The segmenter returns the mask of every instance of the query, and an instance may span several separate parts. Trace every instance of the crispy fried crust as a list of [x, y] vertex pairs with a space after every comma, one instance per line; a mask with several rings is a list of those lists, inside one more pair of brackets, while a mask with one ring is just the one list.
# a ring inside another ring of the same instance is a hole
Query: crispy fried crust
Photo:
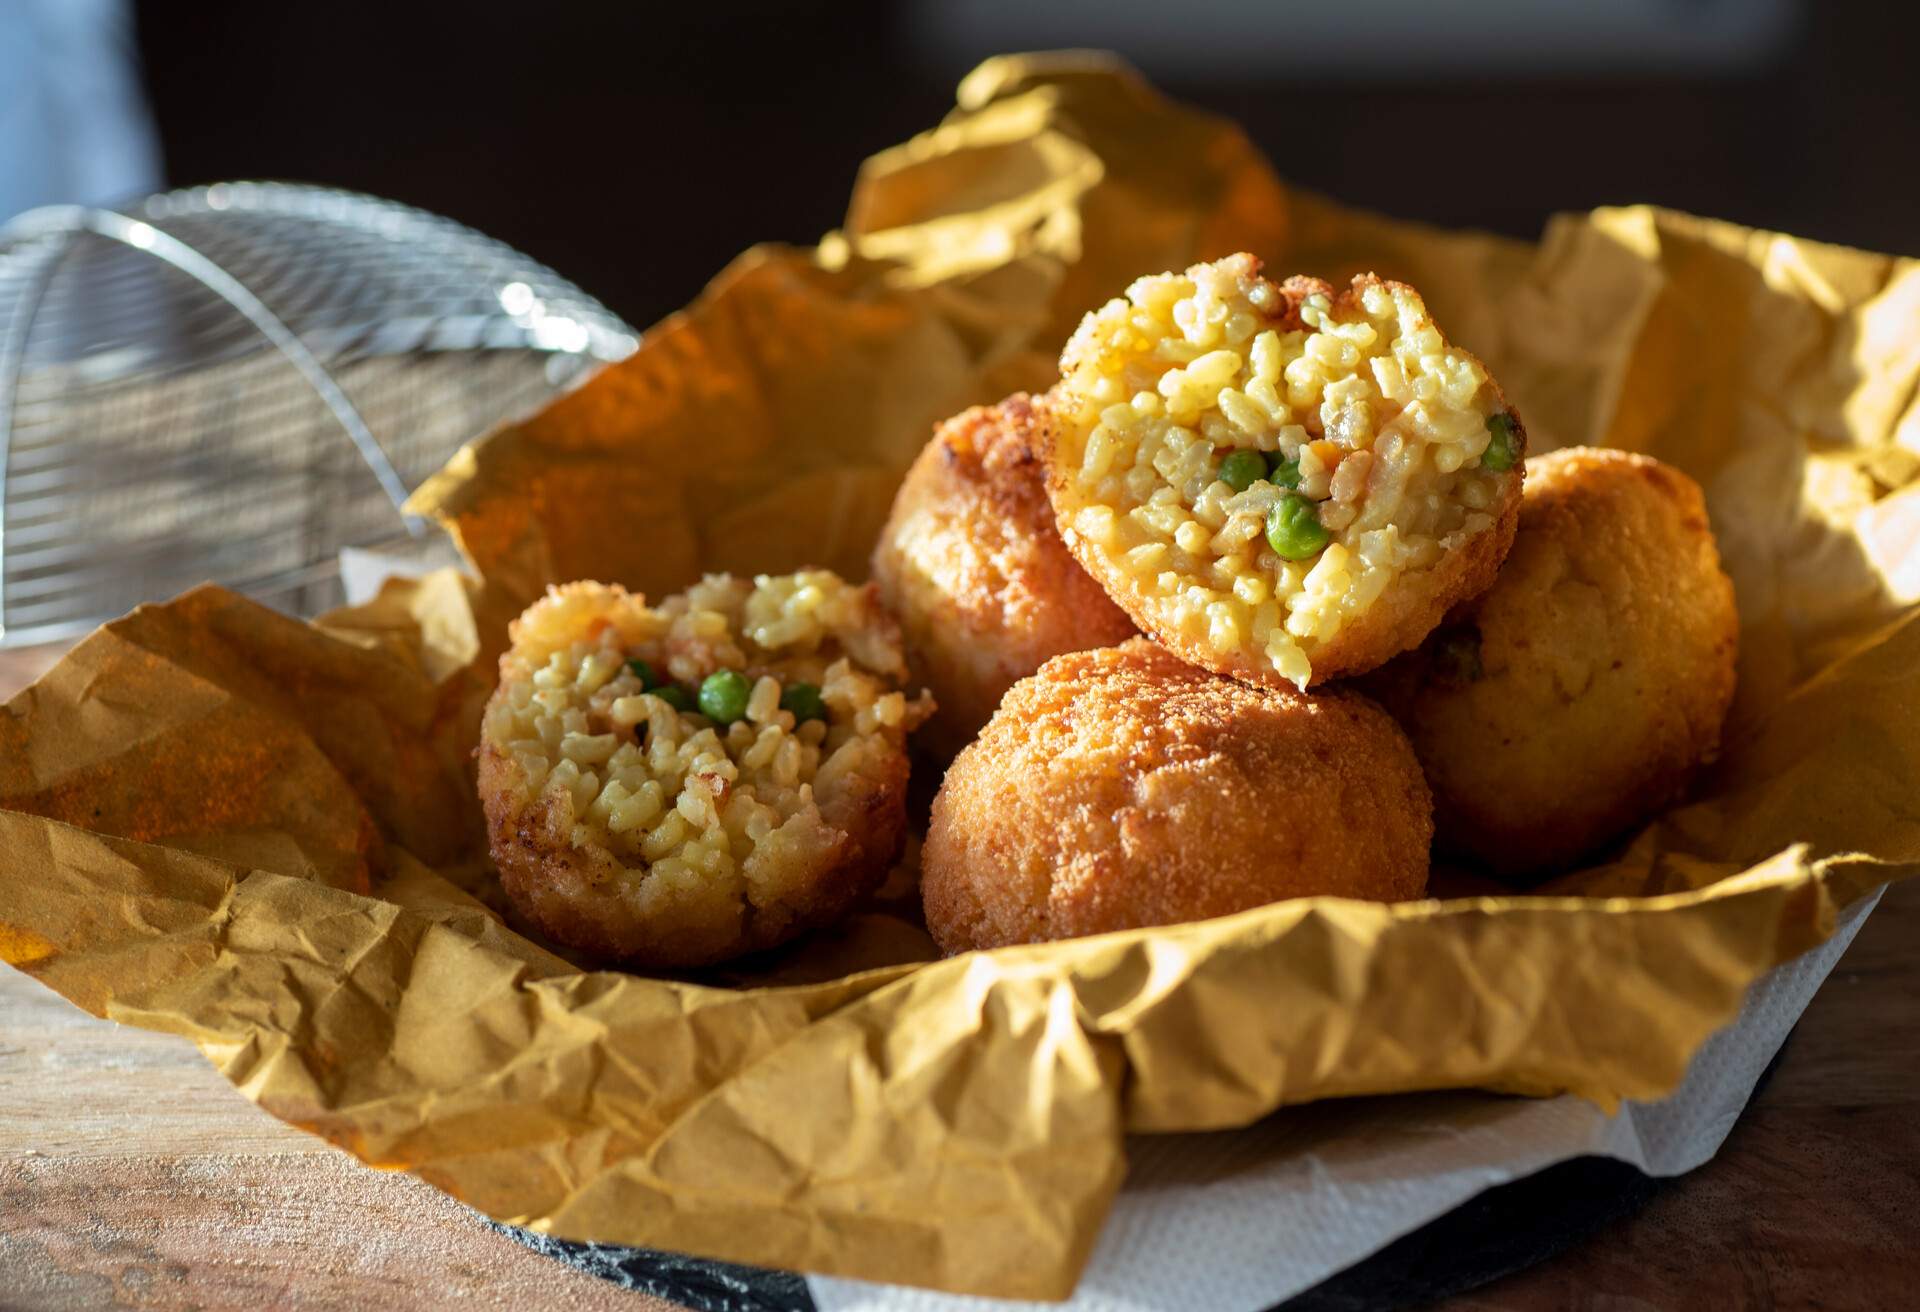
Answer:
[[1027, 396], [1017, 394], [994, 406], [975, 407], [941, 424], [905, 477], [873, 555], [871, 568], [882, 598], [903, 627], [913, 678], [933, 691], [939, 708], [918, 739], [940, 758], [950, 757], [975, 736], [1009, 687], [1056, 654], [1112, 645], [1134, 634], [1134, 626], [1069, 554], [1057, 531], [1044, 484], [1044, 465], [1032, 442], [1033, 409]]
[[1511, 878], [1535, 875], [1568, 866], [1681, 796], [1699, 765], [1713, 758], [1735, 685], [1738, 627], [1732, 584], [1722, 570], [1698, 484], [1656, 459], [1617, 451], [1575, 447], [1532, 460], [1514, 548], [1492, 589], [1454, 613], [1432, 640], [1365, 681], [1406, 727], [1433, 786], [1441, 847]]
[[1196, 670], [1143, 638], [1116, 647], [1055, 657], [1011, 689], [987, 727], [951, 766], [935, 802], [922, 855], [924, 903], [929, 930], [948, 953], [1201, 919], [1292, 897], [1325, 894], [1390, 901], [1421, 897], [1426, 887], [1432, 801], [1411, 748], [1388, 716], [1359, 694], [1254, 688]]
[[659, 968], [681, 968], [705, 965], [773, 947], [806, 930], [832, 923], [880, 886], [900, 852], [904, 836], [908, 762], [904, 751], [894, 755], [886, 778], [841, 791], [822, 808], [822, 821], [843, 835], [804, 871], [794, 871], [788, 882], [793, 889], [775, 909], [746, 905], [744, 920], [726, 923], [675, 915], [671, 908], [642, 909], [618, 891], [624, 877], [619, 861], [602, 846], [573, 846], [563, 804], [547, 796], [515, 814], [511, 801], [512, 767], [500, 750], [484, 743], [479, 751], [479, 791], [488, 825], [490, 848], [506, 894], [524, 919], [548, 938], [600, 958]]
[[[1489, 588], [1513, 542], [1521, 502], [1527, 435], [1524, 424], [1489, 371], [1486, 385], [1512, 422], [1518, 458], [1490, 512], [1494, 524], [1478, 533], [1458, 533], [1444, 540], [1447, 553], [1430, 569], [1399, 576], [1366, 612], [1312, 652], [1310, 687], [1366, 672], [1417, 646], [1455, 606]], [[1097, 545], [1072, 529], [1067, 517], [1067, 471], [1055, 460], [1054, 420], [1044, 396], [1036, 404], [1036, 445], [1047, 454], [1047, 487], [1058, 515], [1057, 526], [1070, 552], [1140, 630], [1188, 661], [1219, 673], [1279, 689], [1292, 686], [1252, 644], [1227, 654], [1156, 619], [1138, 582]], [[1294, 275], [1278, 285], [1282, 297], [1269, 325], [1282, 333], [1302, 329], [1302, 305], [1313, 295], [1327, 296], [1339, 318], [1372, 286], [1416, 292], [1410, 285], [1368, 274], [1356, 275], [1345, 292], [1318, 278]], [[1477, 359], [1455, 345], [1457, 355]]]

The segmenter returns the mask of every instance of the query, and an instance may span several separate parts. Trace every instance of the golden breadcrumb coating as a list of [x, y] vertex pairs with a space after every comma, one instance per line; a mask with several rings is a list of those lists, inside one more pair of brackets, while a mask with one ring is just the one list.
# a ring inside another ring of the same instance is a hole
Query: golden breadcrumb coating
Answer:
[[971, 409], [941, 424], [907, 473], [873, 555], [872, 572], [883, 600], [902, 625], [912, 677], [932, 691], [939, 709], [917, 740], [943, 758], [952, 756], [980, 730], [1011, 685], [1053, 655], [1115, 644], [1134, 634], [1134, 625], [1070, 555], [1060, 538], [1044, 485], [1044, 464], [1032, 446], [1034, 411], [1027, 396], [1017, 394], [996, 405]]
[[1478, 359], [1445, 341], [1415, 289], [1366, 274], [1341, 293], [1318, 279], [1265, 280], [1256, 259], [1243, 254], [1174, 274], [1139, 278], [1123, 297], [1088, 315], [1062, 354], [1062, 382], [1043, 400], [1050, 492], [1066, 545], [1139, 627], [1197, 666], [1253, 681], [1302, 687], [1367, 670], [1418, 644], [1453, 604], [1487, 587], [1510, 543], [1520, 490], [1526, 430]]
[[[897, 633], [870, 587], [854, 588], [824, 570], [746, 580], [715, 574], [655, 607], [623, 588], [583, 582], [552, 589], [513, 624], [499, 684], [483, 715], [478, 784], [503, 888], [521, 916], [553, 940], [597, 956], [660, 968], [704, 965], [770, 947], [837, 917], [883, 880], [903, 841], [908, 770], [905, 736], [932, 708], [898, 690], [906, 673]], [[698, 689], [715, 674], [733, 689], [732, 702], [701, 700]]]
[[980, 736], [951, 765], [935, 801], [922, 857], [924, 907], [930, 932], [947, 953], [1209, 918], [1293, 897], [1321, 894], [1390, 901], [1421, 897], [1426, 889], [1432, 802], [1412, 750], [1389, 716], [1355, 692], [1253, 687], [1195, 669], [1149, 641], [1136, 638], [1116, 647], [1058, 656], [1012, 688]]
[[1734, 688], [1739, 625], [1732, 586], [1721, 567], [1700, 487], [1683, 473], [1648, 456], [1576, 447], [1530, 460], [1516, 542], [1493, 588], [1461, 608], [1422, 646], [1366, 681], [1407, 729], [1433, 786], [1441, 846], [1508, 877], [1534, 875], [1567, 866], [1681, 797], [1697, 767], [1714, 757]]

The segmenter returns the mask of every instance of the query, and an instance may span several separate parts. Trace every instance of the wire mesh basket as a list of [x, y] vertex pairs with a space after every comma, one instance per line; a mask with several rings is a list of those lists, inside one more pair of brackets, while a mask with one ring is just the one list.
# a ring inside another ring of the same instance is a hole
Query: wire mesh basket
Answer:
[[389, 548], [427, 532], [400, 511], [407, 494], [468, 440], [578, 381], [598, 362], [620, 359], [637, 347], [637, 333], [586, 293], [514, 250], [449, 220], [369, 196], [289, 184], [231, 183], [158, 195], [125, 210], [59, 207], [26, 212], [0, 229], [0, 647], [53, 640], [82, 632], [137, 605], [213, 580], [296, 614], [312, 614], [341, 600], [337, 561], [343, 547]]

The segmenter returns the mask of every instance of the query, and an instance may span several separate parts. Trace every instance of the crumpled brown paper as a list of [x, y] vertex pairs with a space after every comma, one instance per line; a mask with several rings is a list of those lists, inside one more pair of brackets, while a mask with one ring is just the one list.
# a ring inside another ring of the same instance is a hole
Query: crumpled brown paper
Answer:
[[[463, 452], [417, 498], [451, 527], [484, 579], [391, 584], [376, 603], [305, 626], [209, 588], [105, 626], [0, 715], [0, 955], [97, 1014], [188, 1035], [259, 1104], [380, 1166], [409, 1169], [499, 1218], [562, 1234], [973, 1293], [1049, 1298], [1069, 1292], [1123, 1172], [1122, 1133], [1228, 1128], [1311, 1098], [1465, 1086], [1614, 1099], [1662, 1095], [1760, 972], [1824, 939], [1841, 907], [1920, 862], [1920, 268], [1899, 260], [1642, 208], [1555, 218], [1537, 245], [1394, 223], [1285, 188], [1231, 126], [1166, 103], [1125, 70], [1093, 56], [991, 60], [967, 79], [946, 123], [865, 165], [843, 230], [812, 251], [755, 249], [586, 387]], [[1652, 451], [1702, 480], [1744, 617], [1740, 692], [1722, 762], [1693, 802], [1648, 827], [1612, 862], [1529, 897], [1478, 897], [1394, 907], [1306, 899], [1199, 924], [929, 962], [925, 937], [884, 905], [777, 958], [701, 983], [578, 970], [496, 919], [466, 757], [508, 617], [548, 581], [587, 576], [665, 592], [705, 569], [779, 571], [814, 562], [859, 575], [895, 482], [937, 418], [1019, 387], [1042, 386], [1076, 317], [1130, 279], [1245, 247], [1280, 273], [1375, 271], [1415, 282], [1452, 335], [1490, 363], [1542, 448], [1585, 441]]]

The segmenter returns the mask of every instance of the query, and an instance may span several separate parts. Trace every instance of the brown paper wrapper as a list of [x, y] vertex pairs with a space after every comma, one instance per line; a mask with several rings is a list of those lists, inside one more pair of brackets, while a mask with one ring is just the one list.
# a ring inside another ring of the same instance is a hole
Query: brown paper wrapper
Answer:
[[[1123, 1134], [1233, 1127], [1308, 1099], [1462, 1086], [1615, 1100], [1662, 1096], [1759, 974], [1827, 937], [1840, 907], [1920, 867], [1920, 278], [1915, 263], [1638, 207], [1555, 218], [1538, 245], [1425, 228], [1357, 213], [1283, 186], [1237, 130], [1166, 102], [1109, 60], [1054, 56], [992, 60], [968, 78], [943, 125], [866, 163], [844, 228], [810, 251], [757, 248], [585, 387], [462, 452], [416, 499], [453, 530], [483, 582], [442, 574], [308, 626], [209, 588], [107, 625], [0, 713], [0, 955], [97, 1014], [190, 1036], [248, 1096], [379, 1166], [411, 1170], [496, 1217], [571, 1238], [636, 1243], [747, 1262], [1001, 1296], [1058, 1297], [1070, 1291], [1124, 1170]], [[1613, 861], [1532, 896], [1470, 897], [1390, 907], [1313, 898], [1200, 924], [933, 961], [925, 935], [884, 904], [784, 954], [699, 983], [583, 970], [506, 928], [494, 913], [468, 758], [507, 618], [549, 582], [587, 576], [663, 593], [707, 570], [780, 571], [816, 563], [859, 576], [898, 477], [939, 417], [1049, 379], [1055, 352], [1080, 314], [1140, 275], [1244, 248], [1282, 274], [1374, 271], [1419, 285], [1440, 321], [1499, 376], [1540, 448], [1590, 442], [1654, 452], [1702, 481], [1744, 619], [1740, 689], [1722, 761], [1693, 802], [1654, 822]]]

